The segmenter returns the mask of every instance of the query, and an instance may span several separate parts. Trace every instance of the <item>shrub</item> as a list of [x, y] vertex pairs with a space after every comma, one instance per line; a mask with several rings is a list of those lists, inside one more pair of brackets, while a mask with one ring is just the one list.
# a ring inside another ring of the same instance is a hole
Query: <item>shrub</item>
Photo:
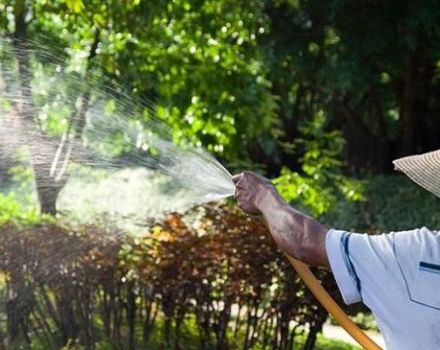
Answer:
[[[246, 217], [239, 211], [226, 206], [207, 206], [194, 211], [189, 217], [173, 214], [160, 223], [150, 228], [143, 237], [130, 237], [107, 233], [95, 227], [65, 227], [59, 224], [47, 223], [20, 229], [11, 224], [3, 225], [0, 246], [0, 270], [6, 275], [6, 286], [3, 296], [6, 300], [7, 328], [8, 345], [37, 342], [46, 349], [78, 345], [89, 348], [107, 341], [115, 349], [146, 347], [154, 343], [166, 348], [186, 348], [185, 341], [189, 329], [193, 329], [200, 348], [251, 348], [290, 349], [297, 336], [307, 327], [310, 331], [306, 348], [311, 348], [327, 315], [305, 288], [266, 233], [266, 228], [260, 219]], [[323, 271], [317, 271], [326, 287], [335, 290], [331, 277]]]
[[360, 232], [378, 233], [412, 229], [425, 226], [435, 229], [440, 226], [440, 200], [432, 194], [418, 186], [404, 176], [400, 175], [382, 176], [371, 178], [367, 183], [364, 195], [366, 200], [358, 202], [350, 202], [338, 201], [333, 207], [322, 219], [329, 225], [333, 227]]

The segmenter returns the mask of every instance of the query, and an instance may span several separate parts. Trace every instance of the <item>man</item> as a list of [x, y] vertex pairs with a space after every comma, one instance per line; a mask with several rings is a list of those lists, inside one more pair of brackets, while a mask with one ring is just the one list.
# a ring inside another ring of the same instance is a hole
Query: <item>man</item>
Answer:
[[[361, 301], [372, 310], [389, 350], [429, 350], [440, 349], [440, 232], [431, 231], [424, 227], [420, 229], [373, 236], [326, 228], [316, 220], [297, 211], [284, 202], [269, 180], [251, 172], [245, 172], [234, 177], [236, 188], [236, 197], [241, 208], [250, 214], [262, 214], [277, 245], [286, 253], [310, 265], [329, 267], [333, 273], [345, 303], [350, 304]], [[402, 171], [418, 184], [440, 197], [440, 151], [404, 158], [394, 161], [396, 168]]]

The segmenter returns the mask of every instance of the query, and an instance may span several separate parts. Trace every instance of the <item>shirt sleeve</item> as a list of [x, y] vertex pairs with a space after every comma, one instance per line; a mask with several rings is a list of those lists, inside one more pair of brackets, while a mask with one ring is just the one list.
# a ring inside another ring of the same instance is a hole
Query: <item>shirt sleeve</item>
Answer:
[[348, 236], [348, 232], [332, 229], [327, 233], [326, 240], [326, 249], [331, 269], [343, 299], [346, 304], [350, 304], [358, 302], [362, 300], [356, 276], [350, 268], [350, 264], [348, 264], [346, 250], [348, 247], [344, 247], [344, 243], [348, 245], [347, 238], [342, 238]]
[[[401, 292], [402, 286], [402, 274], [395, 253], [395, 233], [376, 235], [361, 234], [337, 230], [329, 230], [326, 239], [326, 248], [331, 268], [345, 303], [352, 304], [361, 301], [371, 308], [383, 300], [384, 295], [391, 296]], [[411, 239], [402, 247], [405, 252], [405, 263], [410, 262], [409, 256], [412, 250]], [[415, 237], [411, 233], [406, 237]]]
[[427, 250], [432, 255], [438, 253], [440, 238], [437, 233], [424, 228], [409, 231], [393, 232], [387, 234], [373, 235], [354, 233], [332, 229], [327, 233], [326, 242], [326, 249], [331, 269], [345, 303], [350, 304], [361, 301], [374, 310], [377, 304], [383, 304], [385, 299], [389, 298], [389, 303], [393, 303], [396, 298], [405, 296], [407, 298], [416, 279], [419, 263]]

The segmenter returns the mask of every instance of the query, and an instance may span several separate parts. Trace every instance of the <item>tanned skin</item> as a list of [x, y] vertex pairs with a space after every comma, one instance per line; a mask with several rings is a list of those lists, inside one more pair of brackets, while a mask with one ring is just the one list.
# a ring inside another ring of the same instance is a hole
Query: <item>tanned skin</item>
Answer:
[[272, 184], [269, 180], [255, 173], [246, 171], [233, 177], [233, 180], [236, 186], [236, 191], [235, 195], [240, 207], [249, 214], [262, 215], [276, 244], [287, 254], [312, 266], [318, 266], [329, 267], [328, 259], [325, 246], [325, 240], [328, 229], [322, 225], [316, 220], [296, 210], [287, 204], [280, 196]]

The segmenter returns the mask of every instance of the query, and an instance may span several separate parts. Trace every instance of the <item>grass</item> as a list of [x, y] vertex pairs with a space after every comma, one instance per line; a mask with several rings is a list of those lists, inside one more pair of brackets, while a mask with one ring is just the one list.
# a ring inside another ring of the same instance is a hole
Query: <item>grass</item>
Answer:
[[[190, 350], [200, 349], [199, 339], [194, 322], [187, 322], [182, 330], [181, 337], [179, 337], [179, 345], [181, 349]], [[341, 341], [327, 338], [319, 334], [314, 350], [362, 350], [357, 346]], [[171, 335], [169, 347], [165, 347], [163, 343], [163, 337], [162, 320], [160, 319], [156, 325], [147, 347], [150, 350], [170, 350], [174, 349], [174, 337]], [[48, 350], [39, 340], [35, 339], [30, 346], [23, 344], [18, 346], [17, 349], [24, 350]], [[115, 350], [113, 342], [108, 339], [102, 339], [93, 346], [97, 350]], [[302, 350], [307, 337], [307, 334], [296, 335], [294, 345], [291, 350]], [[73, 341], [58, 350], [85, 350], [85, 346], [77, 345]], [[235, 342], [230, 335], [229, 340], [230, 349], [242, 349], [241, 341]], [[138, 338], [137, 345], [138, 348], [143, 348], [144, 344], [139, 339], [141, 334], [137, 334], [136, 338]], [[216, 350], [215, 344], [205, 347], [206, 350]], [[261, 350], [261, 346], [257, 344], [251, 350]], [[127, 348], [126, 344], [123, 348]], [[136, 333], [141, 333], [137, 331]]]
[[315, 347], [315, 350], [362, 350], [362, 348], [342, 341], [326, 338], [318, 334], [318, 338], [317, 343]]
[[[337, 340], [325, 338], [319, 334], [314, 350], [363, 350], [360, 347]], [[94, 345], [97, 350], [113, 350], [114, 348], [111, 341], [107, 340], [104, 340]], [[197, 339], [192, 339], [194, 340], [184, 344], [180, 343], [180, 347], [184, 349], [200, 349]], [[166, 348], [158, 342], [151, 342], [147, 349], [152, 350], [171, 350], [175, 347]], [[292, 350], [300, 350], [303, 348], [306, 336], [298, 337], [298, 338]], [[75, 345], [67, 345], [59, 350], [81, 350], [85, 349], [84, 347]], [[20, 347], [23, 350], [42, 350], [41, 346], [37, 345], [38, 346]], [[237, 347], [231, 346], [231, 349], [242, 349], [242, 346]], [[206, 350], [214, 350], [217, 348], [213, 347]], [[258, 344], [254, 349], [255, 350], [259, 350]]]

